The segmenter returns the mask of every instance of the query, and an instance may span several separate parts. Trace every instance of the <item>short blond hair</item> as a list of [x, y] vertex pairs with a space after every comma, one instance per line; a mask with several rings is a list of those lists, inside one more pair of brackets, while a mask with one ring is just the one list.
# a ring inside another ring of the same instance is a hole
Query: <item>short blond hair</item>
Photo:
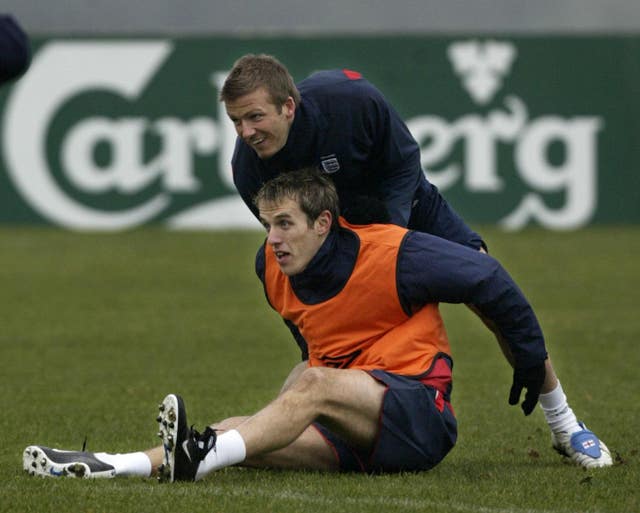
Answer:
[[286, 67], [273, 56], [264, 54], [247, 54], [236, 61], [225, 81], [219, 95], [220, 101], [225, 102], [234, 101], [245, 95], [252, 93], [261, 87], [265, 88], [269, 95], [272, 103], [280, 109], [290, 96], [298, 106], [300, 103], [301, 97], [292, 77]]

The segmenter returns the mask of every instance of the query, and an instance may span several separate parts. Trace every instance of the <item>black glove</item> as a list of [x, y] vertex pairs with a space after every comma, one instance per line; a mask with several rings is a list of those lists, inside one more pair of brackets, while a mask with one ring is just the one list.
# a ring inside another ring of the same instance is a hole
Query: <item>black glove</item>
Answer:
[[509, 404], [514, 405], [518, 404], [521, 396], [522, 389], [526, 388], [525, 398], [521, 406], [525, 415], [529, 415], [533, 410], [537, 402], [540, 391], [544, 382], [546, 373], [545, 368], [545, 362], [530, 368], [514, 368], [513, 383], [510, 390], [509, 399]]

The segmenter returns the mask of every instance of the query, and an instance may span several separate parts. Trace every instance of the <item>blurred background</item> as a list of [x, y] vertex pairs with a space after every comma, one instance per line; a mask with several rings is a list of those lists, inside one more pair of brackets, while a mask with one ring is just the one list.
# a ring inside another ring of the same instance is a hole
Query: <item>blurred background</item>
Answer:
[[640, 2], [633, 0], [426, 0], [329, 0], [322, 2], [279, 0], [264, 2], [241, 0], [230, 2], [199, 0], [175, 1], [139, 0], [52, 0], [45, 3], [33, 0], [3, 0], [1, 10], [13, 13], [21, 19], [27, 29], [35, 34], [103, 33], [186, 34], [236, 34], [242, 32], [343, 32], [350, 33], [411, 32], [428, 33], [469, 31], [496, 32], [606, 32], [637, 31], [640, 27]]
[[354, 0], [249, 2], [56, 0], [45, 3], [26, 0], [4, 0], [1, 11], [14, 14], [31, 37], [33, 61], [25, 76], [0, 90], [2, 145], [0, 149], [0, 223], [52, 225], [75, 229], [119, 230], [149, 224], [185, 229], [255, 228], [259, 226], [235, 193], [229, 164], [236, 136], [216, 95], [232, 63], [244, 53], [272, 53], [286, 64], [297, 82], [320, 68], [354, 68], [375, 84], [398, 110], [421, 147], [423, 166], [428, 177], [469, 223], [496, 225], [511, 231], [537, 225], [551, 230], [572, 230], [595, 224], [637, 224], [640, 220], [640, 94], [640, 2], [629, 0], [559, 0], [394, 1]]
[[[0, 511], [57, 512], [74, 507], [83, 511], [210, 511], [301, 511], [332, 508], [344, 511], [370, 511], [377, 500], [388, 511], [591, 511], [625, 513], [640, 511], [637, 435], [640, 304], [640, 9], [639, 0], [230, 0], [1, 0], [0, 13], [13, 13], [32, 39], [32, 65], [20, 79], [0, 87], [0, 401], [0, 488]], [[362, 72], [394, 105], [421, 146], [423, 168], [451, 204], [487, 240], [491, 253], [508, 269], [536, 309], [564, 387], [578, 416], [615, 451], [617, 468], [595, 476], [563, 464], [551, 448], [541, 411], [527, 418], [505, 404], [512, 375], [492, 337], [467, 308], [442, 305], [456, 362], [454, 405], [460, 421], [459, 447], [427, 477], [402, 475], [389, 481], [313, 475], [226, 472], [194, 489], [149, 488], [134, 479], [97, 487], [75, 482], [56, 486], [18, 477], [22, 450], [32, 442], [76, 450], [88, 436], [90, 450], [127, 451], [157, 443], [151, 409], [162, 394], [174, 391], [189, 399], [189, 419], [196, 424], [255, 410], [275, 394], [299, 354], [281, 320], [266, 306], [262, 286], [254, 275], [254, 256], [264, 234], [234, 190], [229, 163], [236, 136], [216, 95], [234, 60], [248, 52], [273, 53], [301, 80], [318, 69], [346, 67]]]

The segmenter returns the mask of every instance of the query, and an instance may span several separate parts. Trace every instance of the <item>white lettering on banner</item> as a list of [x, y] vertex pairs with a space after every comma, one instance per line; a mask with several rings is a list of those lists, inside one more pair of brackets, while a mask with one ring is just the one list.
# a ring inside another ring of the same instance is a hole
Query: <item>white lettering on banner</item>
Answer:
[[[501, 221], [504, 227], [510, 229], [519, 229], [527, 224], [530, 219], [534, 219], [546, 227], [556, 229], [570, 229], [577, 228], [588, 222], [595, 210], [597, 201], [596, 150], [596, 136], [603, 123], [598, 118], [592, 117], [578, 117], [568, 120], [550, 116], [538, 120], [527, 128], [522, 135], [516, 147], [516, 165], [526, 183], [541, 192], [553, 192], [564, 191], [566, 197], [564, 207], [555, 211], [547, 208], [539, 195], [528, 193], [524, 198], [517, 209]], [[554, 166], [544, 158], [552, 142], [561, 142], [567, 156], [562, 165]]]
[[54, 116], [64, 103], [85, 90], [93, 88], [112, 91], [132, 101], [140, 94], [171, 51], [171, 45], [165, 41], [140, 42], [134, 41], [74, 42], [54, 42], [47, 45], [35, 55], [29, 72], [17, 83], [6, 109], [3, 136], [3, 148], [9, 174], [24, 199], [43, 216], [65, 227], [77, 229], [118, 229], [140, 224], [152, 218], [166, 208], [170, 200], [166, 193], [160, 193], [143, 204], [125, 211], [110, 213], [87, 207], [69, 198], [56, 184], [46, 161], [46, 138], [49, 125]]
[[[170, 193], [196, 193], [202, 188], [194, 169], [194, 156], [218, 154], [218, 170], [223, 184], [234, 190], [230, 163], [236, 137], [235, 130], [220, 102], [217, 121], [206, 117], [197, 117], [186, 121], [171, 116], [152, 121], [141, 117], [89, 117], [81, 119], [64, 134], [60, 149], [62, 174], [77, 191], [92, 194], [115, 192], [125, 195], [136, 194], [157, 180], [162, 192], [137, 207], [117, 212], [104, 212], [76, 202], [59, 187], [46, 160], [46, 138], [51, 121], [68, 100], [88, 89], [107, 90], [132, 101], [138, 98], [171, 52], [173, 46], [167, 41], [75, 41], [48, 43], [35, 57], [28, 74], [17, 84], [7, 105], [3, 143], [9, 174], [24, 199], [45, 218], [67, 228], [115, 230], [136, 226], [152, 219], [170, 207]], [[230, 226], [255, 229], [259, 224], [237, 195], [232, 198], [220, 198], [187, 208], [166, 221], [171, 228], [200, 228]], [[145, 158], [145, 138], [150, 135], [159, 137], [159, 151], [149, 162]], [[109, 150], [108, 162], [100, 165], [95, 158], [95, 151], [102, 142]], [[228, 72], [216, 72], [211, 76], [215, 87], [221, 87]]]
[[407, 124], [411, 132], [419, 143], [426, 140], [431, 142], [426, 146], [421, 145], [421, 163], [424, 169], [430, 170], [437, 164], [448, 158], [455, 144], [460, 140], [464, 141], [464, 158], [463, 167], [453, 162], [439, 172], [429, 171], [429, 180], [444, 191], [452, 186], [464, 175], [464, 184], [470, 191], [485, 192], [497, 192], [503, 189], [504, 185], [497, 172], [496, 149], [496, 142], [512, 142], [525, 124], [527, 116], [526, 107], [519, 99], [511, 97], [505, 101], [511, 112], [492, 111], [486, 120], [479, 115], [467, 115], [450, 124], [447, 120], [433, 116], [423, 116], [409, 120]]
[[[9, 176], [26, 202], [46, 219], [67, 228], [116, 230], [133, 227], [152, 220], [171, 207], [171, 193], [196, 194], [203, 186], [196, 173], [194, 158], [215, 156], [219, 181], [232, 192], [234, 188], [231, 161], [237, 134], [216, 94], [223, 85], [227, 71], [214, 71], [209, 77], [217, 118], [200, 116], [187, 120], [168, 115], [154, 120], [141, 116], [89, 116], [78, 119], [60, 139], [60, 172], [67, 186], [87, 195], [114, 193], [131, 196], [157, 184], [159, 192], [139, 205], [124, 210], [108, 212], [76, 202], [58, 183], [47, 160], [47, 139], [52, 121], [71, 99], [87, 91], [108, 91], [132, 102], [138, 99], [174, 49], [169, 41], [74, 41], [52, 41], [35, 54], [30, 71], [15, 84], [6, 103], [2, 143]], [[597, 116], [560, 117], [551, 115], [531, 118], [524, 100], [516, 96], [505, 96], [502, 105], [485, 113], [471, 112], [451, 121], [435, 115], [419, 115], [406, 123], [421, 147], [421, 162], [431, 181], [444, 191], [458, 184], [471, 193], [510, 196], [507, 186], [515, 181], [499, 170], [512, 168], [527, 192], [500, 222], [506, 229], [520, 229], [532, 221], [553, 229], [571, 229], [585, 225], [593, 217], [597, 204], [597, 137], [605, 122]], [[518, 52], [510, 42], [453, 42], [447, 54], [466, 91], [479, 106], [492, 104]], [[163, 221], [171, 228], [256, 228], [260, 225], [236, 194], [191, 205]], [[513, 165], [498, 162], [501, 146], [513, 149]], [[544, 193], [561, 197], [562, 205], [552, 209], [544, 202]], [[154, 139], [153, 155], [149, 155], [149, 138]], [[555, 149], [562, 159], [550, 159]], [[98, 149], [108, 149], [99, 160]]]
[[[597, 202], [597, 141], [596, 136], [603, 123], [598, 117], [579, 117], [568, 120], [553, 116], [529, 120], [526, 106], [520, 98], [506, 97], [506, 111], [492, 110], [485, 119], [478, 115], [467, 115], [451, 123], [436, 116], [419, 116], [408, 121], [409, 129], [421, 146], [421, 163], [426, 170], [436, 169], [448, 160], [455, 144], [462, 140], [464, 150], [463, 163], [450, 163], [436, 172], [428, 171], [429, 180], [444, 191], [463, 178], [465, 189], [473, 192], [494, 193], [504, 189], [504, 180], [499, 176], [496, 155], [497, 143], [514, 143], [514, 167], [524, 183], [535, 191], [526, 195], [516, 209], [500, 222], [503, 227], [514, 230], [521, 228], [533, 220], [546, 227], [557, 229], [573, 229], [584, 225], [592, 218]], [[556, 210], [548, 209], [539, 193], [561, 192], [565, 194], [565, 206]], [[555, 165], [548, 160], [549, 148], [554, 143], [561, 143], [565, 157], [562, 165]]]
[[[125, 193], [134, 193], [143, 189], [153, 181], [161, 177], [165, 191], [176, 192], [194, 192], [201, 188], [193, 169], [193, 154], [213, 153], [217, 146], [216, 127], [210, 119], [196, 118], [187, 123], [175, 118], [163, 118], [151, 125], [143, 118], [122, 118], [115, 120], [104, 118], [89, 118], [78, 123], [70, 131], [62, 144], [62, 156], [63, 168], [70, 181], [80, 190], [93, 193], [105, 192], [112, 189]], [[159, 134], [161, 142], [161, 153], [148, 163], [144, 165], [144, 135], [150, 131]], [[105, 142], [113, 150], [110, 166], [99, 167], [94, 160], [94, 150], [99, 142]]]

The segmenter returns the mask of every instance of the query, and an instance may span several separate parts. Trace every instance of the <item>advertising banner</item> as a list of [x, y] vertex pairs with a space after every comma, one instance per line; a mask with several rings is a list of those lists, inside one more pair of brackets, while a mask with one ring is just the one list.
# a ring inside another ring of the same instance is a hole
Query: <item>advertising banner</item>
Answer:
[[232, 62], [245, 53], [271, 53], [286, 64], [297, 82], [319, 69], [346, 68], [359, 71], [382, 91], [407, 123], [421, 147], [423, 168], [445, 197], [469, 223], [498, 224], [510, 230], [536, 224], [550, 229], [573, 229], [596, 223], [638, 223], [640, 214], [640, 36], [493, 36], [320, 37], [35, 39], [30, 70], [16, 82], [0, 89], [0, 223], [47, 224], [79, 230], [125, 230], [148, 223], [179, 229], [254, 228], [260, 226], [234, 191], [230, 165], [236, 134], [217, 96]]

